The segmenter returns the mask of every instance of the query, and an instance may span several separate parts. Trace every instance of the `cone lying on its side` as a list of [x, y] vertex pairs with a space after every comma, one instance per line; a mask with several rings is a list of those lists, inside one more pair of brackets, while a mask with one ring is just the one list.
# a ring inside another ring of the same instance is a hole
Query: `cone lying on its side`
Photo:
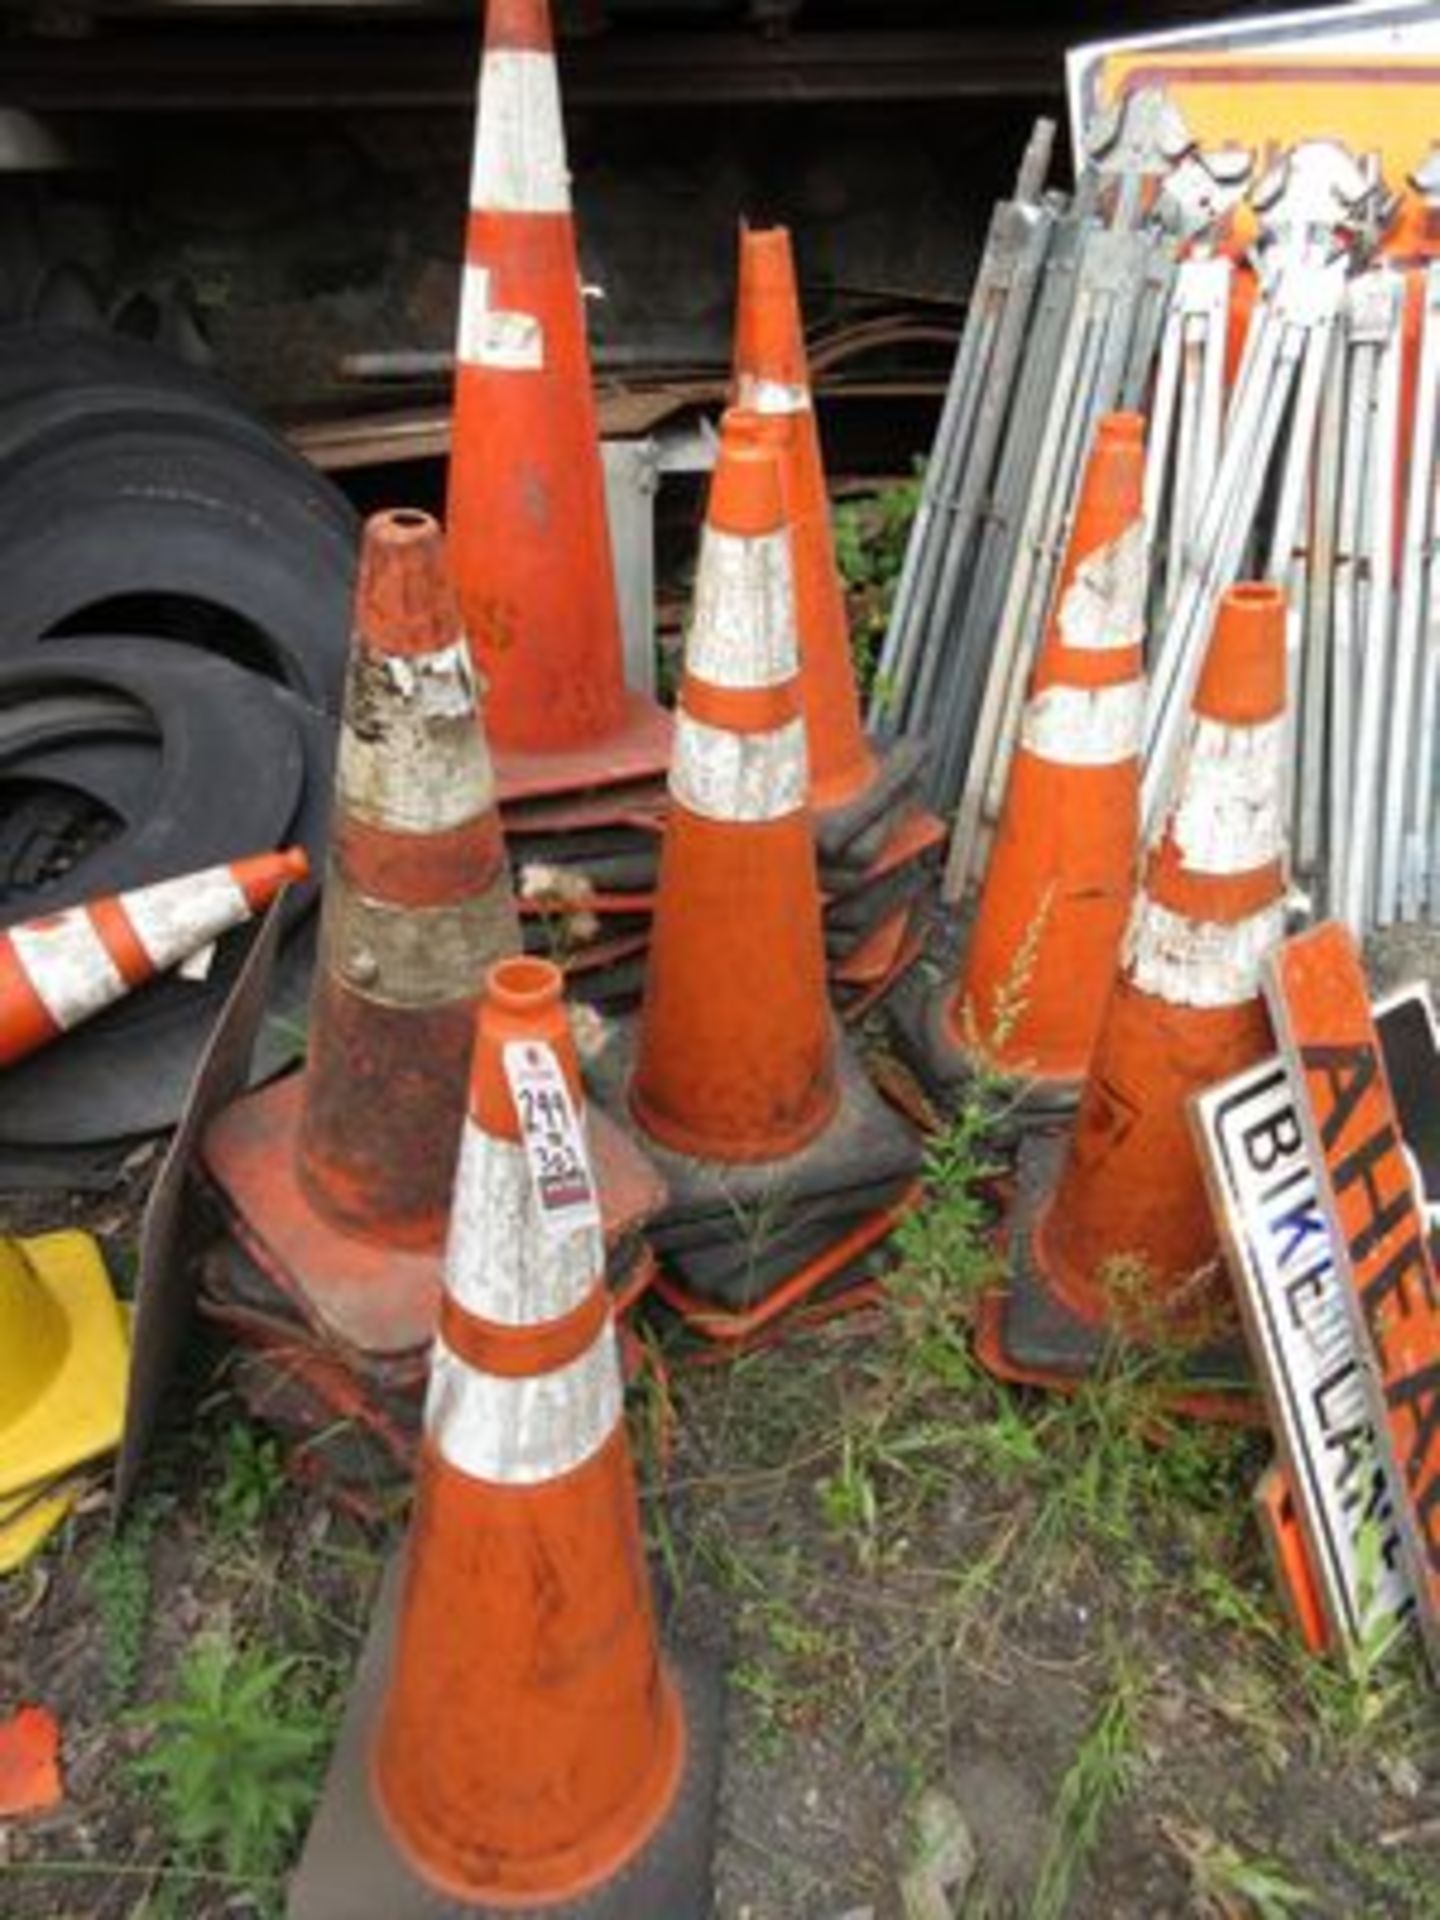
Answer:
[[447, 519], [454, 578], [472, 649], [489, 682], [486, 716], [504, 797], [622, 782], [663, 770], [668, 751], [668, 719], [656, 705], [627, 689], [570, 196], [556, 67], [546, 0], [496, 0], [487, 10], [460, 310]]
[[486, 964], [520, 944], [467, 650], [446, 576], [440, 529], [428, 516], [404, 511], [378, 514], [367, 524], [357, 587], [356, 626], [339, 751], [335, 816], [314, 985], [306, 1071], [240, 1100], [217, 1119], [206, 1138], [205, 1161], [243, 1253], [325, 1333], [361, 1352], [392, 1353], [423, 1346], [433, 1329], [439, 1262], [464, 1093], [473, 1012]]
[[1038, 1142], [1021, 1164], [1022, 1196], [1013, 1229], [1018, 1273], [1000, 1323], [991, 1308], [981, 1349], [995, 1370], [1024, 1378], [1071, 1377], [1093, 1365], [1112, 1337], [1205, 1351], [1213, 1368], [1234, 1327], [1234, 1308], [1185, 1108], [1190, 1095], [1249, 1066], [1274, 1045], [1259, 986], [1259, 963], [1283, 936], [1285, 881], [1283, 746], [1285, 700], [1284, 595], [1271, 585], [1243, 585], [1224, 595], [1199, 685], [1172, 809], [1162, 836], [1148, 856], [1069, 1145], [1052, 1192], [1045, 1193], [1048, 1151]]
[[1147, 552], [1142, 516], [1143, 420], [1119, 413], [1101, 419], [1087, 468], [1051, 621], [1034, 670], [1001, 818], [960, 980], [939, 990], [907, 1050], [931, 1086], [957, 1085], [979, 1063], [1023, 1080], [1022, 1108], [1034, 1115], [1073, 1105], [1091, 1055], [1114, 970], [1134, 887], [1144, 704], [1142, 651]]
[[[292, 1892], [292, 1920], [343, 1912], [352, 1920], [405, 1920], [435, 1910], [435, 1889], [454, 1900], [509, 1907], [663, 1920], [707, 1912], [714, 1766], [707, 1733], [660, 1653], [644, 1557], [594, 1188], [584, 1156], [580, 1081], [556, 968], [526, 957], [495, 966], [479, 1013], [469, 1116], [465, 1124], [414, 1513], [392, 1648], [373, 1646], [366, 1667], [386, 1673], [377, 1713], [364, 1698], [353, 1712]], [[550, 1149], [540, 1178], [524, 1140], [538, 1106]]]
[[725, 416], [701, 552], [676, 725], [676, 747], [648, 976], [637, 1032], [621, 1031], [595, 1068], [604, 1090], [627, 1108], [671, 1195], [648, 1231], [664, 1268], [664, 1295], [710, 1337], [749, 1334], [768, 1317], [859, 1271], [863, 1256], [894, 1227], [894, 1206], [913, 1181], [918, 1156], [913, 1136], [879, 1100], [835, 1028], [825, 1000], [825, 961], [799, 694], [793, 602], [780, 475], [764, 422], [735, 409]]
[[[864, 733], [842, 582], [835, 553], [823, 460], [810, 385], [798, 290], [789, 232], [786, 228], [757, 229], [741, 224], [733, 389], [738, 406], [761, 417], [779, 457], [790, 544], [800, 656], [800, 690], [809, 762], [808, 787], [825, 896], [843, 896], [853, 929], [836, 913], [827, 913], [827, 934], [838, 984], [844, 959], [879, 931], [891, 937], [892, 966], [882, 988], [889, 990], [914, 955], [904, 936], [915, 906], [911, 898], [889, 904], [900, 885], [894, 870], [897, 862], [916, 868], [911, 895], [924, 883], [920, 869], [934, 857], [944, 837], [942, 824], [920, 811], [916, 791], [925, 761], [916, 743], [903, 740], [881, 755]], [[884, 880], [887, 895], [866, 915], [859, 897]]]
[[0, 1068], [24, 1058], [162, 972], [180, 964], [265, 908], [284, 884], [305, 878], [309, 867], [303, 848], [293, 847], [279, 853], [261, 854], [37, 918], [0, 932]]

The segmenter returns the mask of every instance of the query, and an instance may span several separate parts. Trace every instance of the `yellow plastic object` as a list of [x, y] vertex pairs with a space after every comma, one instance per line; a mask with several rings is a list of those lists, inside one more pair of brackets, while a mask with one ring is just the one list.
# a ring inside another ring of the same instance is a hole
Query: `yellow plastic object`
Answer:
[[122, 1430], [128, 1368], [128, 1349], [123, 1320], [95, 1240], [85, 1233], [61, 1231], [29, 1239], [0, 1238], [0, 1497], [33, 1487], [116, 1445]]
[[54, 1492], [25, 1492], [0, 1497], [0, 1576], [12, 1572], [40, 1548], [77, 1502], [81, 1489], [80, 1485], [61, 1481]]

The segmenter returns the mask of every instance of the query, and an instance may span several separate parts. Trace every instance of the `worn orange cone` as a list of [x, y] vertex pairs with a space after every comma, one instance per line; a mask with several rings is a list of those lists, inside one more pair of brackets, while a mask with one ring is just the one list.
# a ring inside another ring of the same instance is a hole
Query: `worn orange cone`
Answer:
[[541, 959], [515, 958], [492, 968], [479, 1017], [414, 1510], [393, 1641], [366, 1661], [384, 1681], [377, 1712], [365, 1678], [292, 1894], [292, 1920], [342, 1912], [348, 1920], [399, 1920], [434, 1912], [436, 1893], [486, 1910], [514, 1908], [666, 1920], [709, 1912], [709, 1836], [714, 1790], [713, 1724], [661, 1654], [647, 1576], [579, 1074], [557, 968]]
[[627, 689], [550, 21], [546, 0], [491, 0], [487, 10], [460, 310], [447, 518], [453, 575], [472, 649], [488, 680], [486, 718], [504, 798], [622, 781], [662, 771], [668, 758], [669, 718], [652, 702]]
[[812, 398], [790, 234], [787, 228], [756, 229], [741, 223], [737, 310], [734, 350], [734, 394], [739, 407], [784, 423], [780, 445], [786, 517], [789, 523], [801, 665], [801, 694], [809, 759], [809, 799], [817, 813], [851, 802], [876, 779], [880, 763], [863, 731], [842, 584], [836, 561], [821, 449]]
[[1121, 958], [1059, 1178], [1047, 1198], [1035, 1176], [1045, 1150], [1036, 1149], [1014, 1225], [1020, 1270], [997, 1359], [1023, 1360], [1029, 1282], [1036, 1283], [1073, 1338], [1069, 1352], [1089, 1361], [1108, 1338], [1197, 1348], [1227, 1338], [1233, 1327], [1233, 1307], [1204, 1181], [1186, 1118], [1188, 1097], [1253, 1064], [1274, 1046], [1258, 980], [1261, 961], [1283, 936], [1286, 886], [1284, 821], [1285, 601], [1280, 588], [1240, 585], [1225, 593], [1193, 703], [1190, 731], [1166, 828], [1149, 854], [1124, 937]]
[[779, 466], [773, 452], [753, 439], [750, 420], [726, 414], [701, 551], [670, 778], [672, 806], [665, 836], [630, 1106], [646, 1134], [687, 1155], [728, 1162], [765, 1161], [793, 1153], [823, 1130], [839, 1099], [828, 1005], [815, 854], [806, 799], [806, 744], [798, 687], [795, 624]]
[[1114, 414], [1099, 421], [1049, 626], [1034, 668], [1002, 814], [960, 980], [941, 992], [928, 1014], [923, 1053], [927, 1077], [944, 1085], [962, 1079], [978, 1062], [1025, 1081], [1021, 1102], [1033, 1114], [1073, 1104], [1087, 1067], [1112, 980], [1134, 888], [1139, 822], [1139, 787], [1145, 692], [1142, 651], [1147, 569], [1142, 503], [1144, 421], [1137, 414]]
[[0, 932], [0, 1068], [24, 1058], [162, 972], [179, 965], [265, 908], [283, 886], [308, 875], [305, 850], [294, 846], [281, 852], [261, 854], [35, 918]]
[[487, 964], [520, 943], [472, 670], [446, 573], [442, 531], [425, 513], [378, 513], [367, 523], [357, 587], [355, 630], [337, 767], [336, 805], [312, 1000], [307, 1070], [242, 1099], [218, 1118], [206, 1139], [205, 1161], [245, 1251], [328, 1332], [368, 1352], [422, 1347], [431, 1334], [476, 1003]]

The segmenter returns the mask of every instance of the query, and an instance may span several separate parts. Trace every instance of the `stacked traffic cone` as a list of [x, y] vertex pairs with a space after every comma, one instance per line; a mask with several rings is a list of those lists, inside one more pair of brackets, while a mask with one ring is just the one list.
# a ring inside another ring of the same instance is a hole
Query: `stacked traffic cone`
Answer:
[[0, 1069], [23, 1059], [160, 974], [207, 950], [220, 936], [262, 911], [286, 883], [305, 878], [309, 865], [303, 848], [293, 847], [279, 853], [253, 856], [36, 918], [0, 932]]
[[1085, 475], [1049, 626], [1033, 671], [1000, 823], [960, 975], [896, 1012], [904, 1050], [929, 1090], [943, 1098], [981, 1068], [1019, 1082], [1008, 1110], [1023, 1118], [1044, 1118], [1074, 1107], [1090, 1058], [1112, 980], [1134, 888], [1145, 689], [1142, 650], [1148, 561], [1142, 512], [1143, 420], [1119, 413], [1101, 419]]
[[[492, 0], [487, 8], [460, 308], [448, 501], [448, 537], [456, 589], [475, 660], [488, 685], [486, 717], [507, 831], [515, 839], [517, 868], [563, 869], [574, 885], [520, 887], [531, 945], [555, 945], [589, 995], [602, 1002], [624, 999], [647, 930], [657, 837], [633, 819], [654, 812], [669, 756], [670, 717], [651, 699], [627, 687], [550, 19], [546, 0]], [[621, 859], [632, 873], [625, 885], [595, 879], [591, 863]]]
[[1190, 729], [1166, 826], [1147, 858], [1073, 1130], [1068, 1138], [1033, 1135], [1020, 1156], [1020, 1191], [1011, 1225], [1013, 1286], [1003, 1300], [992, 1296], [982, 1316], [980, 1350], [988, 1366], [1005, 1377], [1063, 1385], [1102, 1363], [1119, 1343], [1191, 1356], [1189, 1371], [1220, 1385], [1243, 1373], [1231, 1294], [1187, 1113], [1189, 1096], [1251, 1065], [1274, 1046], [1260, 988], [1260, 963], [1283, 936], [1286, 892], [1284, 815], [1285, 603], [1280, 588], [1243, 584], [1225, 593], [1193, 703]]
[[[520, 944], [472, 669], [447, 575], [441, 529], [424, 513], [377, 513], [366, 526], [358, 581], [354, 640], [338, 756], [336, 806], [312, 1000], [307, 1069], [240, 1099], [213, 1122], [204, 1144], [204, 1163], [229, 1231], [226, 1256], [212, 1265], [208, 1307], [264, 1362], [249, 1370], [256, 1409], [291, 1429], [282, 1412], [298, 1398], [320, 1396], [312, 1427], [329, 1425], [340, 1403], [322, 1390], [337, 1365], [379, 1410], [415, 1427], [440, 1288], [440, 1265], [465, 1089], [474, 1010], [487, 965]], [[645, 1170], [617, 1200], [627, 1227], [659, 1194]]]
[[915, 1179], [915, 1137], [879, 1100], [834, 1027], [826, 1002], [820, 899], [809, 808], [791, 571], [780, 464], [751, 416], [726, 414], [700, 556], [679, 708], [653, 940], [638, 1035], [621, 1035], [596, 1068], [603, 1082], [625, 1099], [641, 1140], [665, 1177], [671, 1201], [648, 1231], [662, 1261], [661, 1294], [716, 1337], [743, 1337], [781, 1309], [850, 1273], [894, 1225], [894, 1208]]
[[837, 1002], [848, 1011], [862, 1010], [896, 982], [921, 951], [915, 924], [920, 898], [943, 837], [942, 825], [922, 809], [917, 795], [925, 759], [918, 742], [902, 741], [880, 753], [863, 732], [841, 577], [837, 565], [789, 231], [741, 226], [733, 389], [737, 405], [762, 417], [779, 455], [790, 535], [801, 664], [800, 685], [809, 760], [809, 793], [826, 903], [825, 942]]
[[8, 1571], [38, 1547], [71, 1508], [79, 1490], [77, 1471], [118, 1444], [123, 1426], [128, 1368], [128, 1346], [124, 1322], [96, 1243], [85, 1233], [57, 1232], [30, 1239], [0, 1238], [0, 1573]]
[[661, 1655], [647, 1578], [594, 1181], [584, 1147], [582, 1089], [556, 968], [526, 957], [494, 966], [480, 1010], [412, 1524], [397, 1607], [383, 1604], [327, 1788], [291, 1892], [290, 1920], [402, 1920], [436, 1911], [437, 1896], [479, 1911], [512, 1908], [661, 1920], [708, 1913], [715, 1778], [715, 1693]]

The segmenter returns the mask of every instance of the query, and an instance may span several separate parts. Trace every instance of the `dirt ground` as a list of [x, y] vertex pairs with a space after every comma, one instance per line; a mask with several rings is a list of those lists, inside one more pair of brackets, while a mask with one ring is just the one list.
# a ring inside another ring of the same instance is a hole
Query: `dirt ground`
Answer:
[[[655, 1573], [670, 1631], [725, 1659], [729, 1702], [715, 1913], [722, 1920], [1052, 1920], [1106, 1916], [1408, 1920], [1440, 1915], [1440, 1713], [1413, 1650], [1343, 1668], [1305, 1656], [1276, 1604], [1249, 1507], [1267, 1451], [1263, 1436], [1170, 1421], [1160, 1380], [1131, 1368], [1072, 1402], [1004, 1390], [976, 1369], [967, 1340], [974, 1293], [991, 1274], [974, 1144], [936, 1160], [929, 1208], [903, 1234], [903, 1265], [888, 1303], [729, 1366], [704, 1365], [664, 1321], [651, 1329], [665, 1368], [644, 1376], [631, 1406]], [[133, 1517], [116, 1539], [100, 1485], [34, 1563], [0, 1583], [0, 1709], [43, 1701], [63, 1723], [66, 1801], [53, 1815], [0, 1825], [0, 1912], [9, 1920], [188, 1920], [277, 1913], [390, 1539], [346, 1520], [286, 1477], [272, 1442], [246, 1422], [228, 1388], [225, 1350], [197, 1338]], [[141, 1168], [125, 1196], [75, 1212], [104, 1231], [123, 1286]], [[216, 1828], [238, 1818], [254, 1845], [227, 1858]], [[56, 1224], [53, 1205], [17, 1224]]]

